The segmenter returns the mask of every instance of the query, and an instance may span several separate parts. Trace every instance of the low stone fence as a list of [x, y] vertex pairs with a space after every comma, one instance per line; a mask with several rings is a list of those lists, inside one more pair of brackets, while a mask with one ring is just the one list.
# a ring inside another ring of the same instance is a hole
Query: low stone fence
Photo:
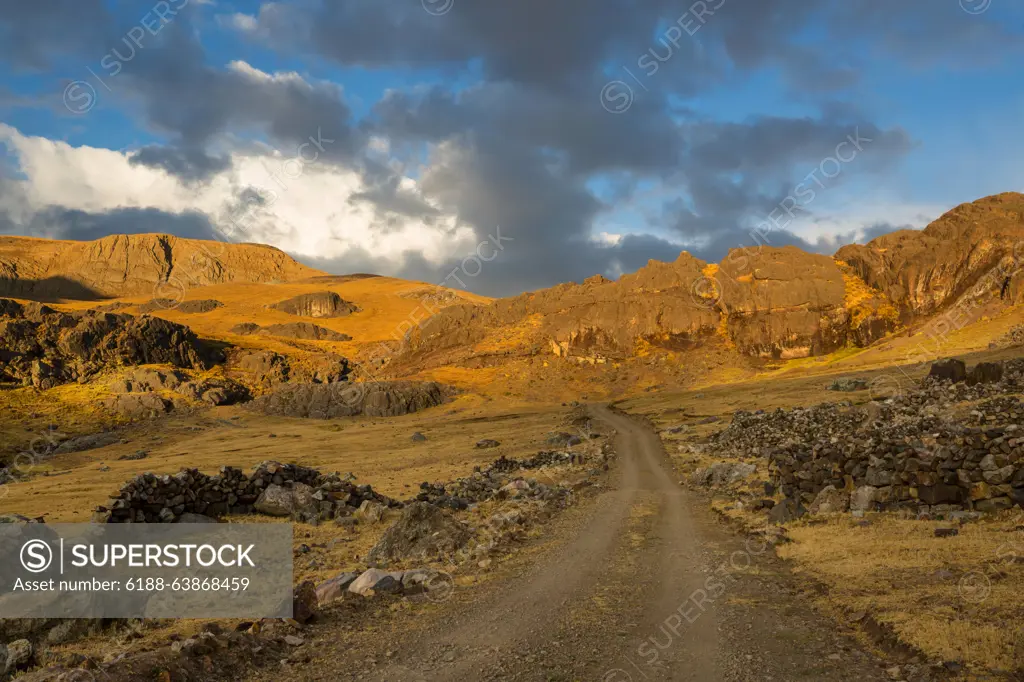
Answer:
[[235, 467], [223, 466], [217, 475], [209, 476], [195, 469], [185, 469], [175, 474], [140, 474], [126, 482], [117, 493], [113, 494], [106, 505], [97, 508], [92, 520], [99, 522], [167, 522], [201, 520], [189, 517], [195, 515], [214, 518], [227, 515], [246, 515], [257, 511], [276, 516], [293, 516], [302, 521], [318, 521], [347, 515], [367, 501], [389, 506], [400, 506], [398, 502], [375, 492], [370, 485], [357, 485], [341, 478], [339, 474], [324, 475], [312, 468], [269, 461], [260, 464], [248, 475]]
[[883, 440], [863, 449], [826, 446], [807, 451], [796, 447], [775, 450], [769, 457], [772, 479], [787, 497], [810, 502], [827, 486], [852, 492], [851, 505], [862, 510], [906, 507], [939, 506], [950, 509], [971, 508], [981, 511], [997, 511], [1024, 502], [1024, 432], [1015, 425], [992, 428], [968, 427], [937, 434], [933, 444], [899, 442]]

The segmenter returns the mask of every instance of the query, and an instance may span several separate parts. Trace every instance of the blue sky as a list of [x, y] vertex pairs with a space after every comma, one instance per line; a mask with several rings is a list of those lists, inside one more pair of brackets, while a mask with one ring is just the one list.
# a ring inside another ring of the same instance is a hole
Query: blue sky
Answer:
[[41, 0], [0, 6], [0, 145], [6, 152], [0, 183], [0, 232], [85, 240], [124, 230], [271, 242], [311, 264], [336, 272], [369, 271], [439, 281], [499, 225], [516, 240], [469, 288], [502, 295], [601, 273], [610, 277], [686, 249], [710, 261], [749, 241], [750, 232], [799, 191], [816, 168], [824, 172], [842, 140], [854, 134], [870, 140], [775, 233], [773, 242], [825, 252], [902, 227], [919, 228], [956, 204], [999, 192], [1024, 190], [1021, 61], [1024, 7], [1007, 0], [819, 0], [709, 0], [705, 2], [566, 0], [556, 5], [535, 0], [499, 6], [459, 0], [303, 0], [292, 2]]

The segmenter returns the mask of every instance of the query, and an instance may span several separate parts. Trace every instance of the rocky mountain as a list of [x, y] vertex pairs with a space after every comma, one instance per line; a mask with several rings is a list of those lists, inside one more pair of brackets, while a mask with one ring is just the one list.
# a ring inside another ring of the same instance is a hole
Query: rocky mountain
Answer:
[[896, 327], [896, 311], [885, 295], [868, 287], [848, 269], [827, 256], [805, 253], [794, 247], [767, 248], [734, 251], [720, 264], [708, 264], [684, 252], [672, 263], [655, 262], [614, 282], [596, 276], [580, 284], [569, 284], [494, 302], [487, 306], [454, 306], [437, 314], [409, 337], [409, 349], [399, 362], [423, 366], [465, 361], [477, 353], [523, 354], [542, 353], [589, 362], [621, 361], [656, 351], [688, 351], [714, 340], [749, 356], [791, 358], [831, 352], [848, 344], [865, 345]]
[[1004, 193], [957, 206], [921, 231], [905, 230], [884, 235], [865, 245], [850, 245], [838, 250], [836, 258], [847, 263], [871, 286], [884, 292], [898, 307], [903, 321], [909, 321], [935, 313], [976, 287], [984, 293], [994, 288], [1001, 292], [1003, 283], [1010, 277], [1008, 299], [1017, 302], [1024, 294], [1020, 273], [1024, 251], [1024, 194]]
[[237, 244], [187, 239], [158, 234], [133, 235], [114, 235], [90, 242], [61, 241], [5, 236], [0, 237], [0, 295], [51, 302], [63, 299], [94, 300], [100, 298], [145, 295], [175, 299], [188, 289], [212, 284], [282, 282], [295, 281], [325, 274], [302, 265], [279, 249], [261, 244]]
[[849, 346], [863, 347], [903, 326], [928, 318], [967, 295], [1000, 304], [1003, 282], [1009, 282], [1005, 305], [1023, 296], [1016, 257], [1024, 254], [1024, 195], [1009, 193], [956, 207], [922, 231], [907, 230], [885, 235], [865, 245], [847, 245], [833, 257], [807, 253], [791, 246], [734, 249], [719, 264], [708, 264], [684, 252], [672, 263], [652, 261], [645, 267], [612, 283], [600, 276], [479, 306], [452, 306], [409, 334], [407, 348], [395, 364], [397, 372], [406, 368], [427, 369], [448, 364], [479, 365], [482, 358], [549, 355], [591, 363], [617, 362], [659, 351], [680, 352], [708, 346], [711, 341], [748, 357], [784, 359], [821, 355]]

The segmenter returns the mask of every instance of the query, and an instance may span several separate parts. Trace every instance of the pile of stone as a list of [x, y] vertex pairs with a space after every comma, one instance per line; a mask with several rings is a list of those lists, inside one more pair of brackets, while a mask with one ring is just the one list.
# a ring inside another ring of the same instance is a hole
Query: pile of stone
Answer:
[[[730, 460], [752, 457], [766, 458], [772, 484], [796, 504], [812, 505], [821, 494], [846, 496], [856, 511], [908, 508], [921, 512], [942, 512], [967, 509], [993, 511], [1024, 503], [1024, 432], [1018, 425], [1024, 409], [1013, 394], [1024, 391], [1023, 362], [1015, 360], [1002, 363], [982, 363], [968, 372], [960, 361], [936, 363], [930, 377], [886, 400], [855, 407], [848, 402], [769, 412], [737, 412], [730, 426], [703, 447], [703, 452]], [[965, 420], [955, 418], [964, 402], [975, 402]], [[836, 502], [830, 499], [825, 507], [836, 508]]]
[[176, 474], [140, 474], [131, 479], [103, 506], [97, 508], [93, 521], [114, 523], [133, 522], [194, 522], [203, 517], [215, 518], [227, 515], [244, 515], [256, 512], [314, 523], [324, 520], [350, 515], [367, 500], [388, 507], [401, 506], [398, 502], [375, 492], [370, 485], [357, 485], [335, 473], [325, 476], [313, 468], [267, 461], [260, 464], [248, 475], [235, 467], [223, 466], [217, 475], [209, 476], [195, 469], [185, 469]]
[[1001, 337], [991, 344], [994, 347], [1010, 347], [1024, 345], [1024, 324], [1020, 324], [1013, 327]]
[[587, 457], [581, 452], [542, 451], [527, 459], [514, 459], [503, 456], [484, 469], [477, 468], [471, 476], [446, 483], [421, 483], [420, 491], [414, 500], [456, 510], [466, 509], [471, 505], [498, 497], [517, 497], [549, 500], [563, 498], [569, 492], [559, 485], [549, 485], [531, 478], [514, 477], [509, 474], [522, 470], [536, 470], [545, 467], [582, 465]]
[[868, 381], [864, 379], [850, 378], [841, 378], [835, 380], [830, 384], [826, 386], [826, 390], [845, 392], [853, 392], [869, 389]]

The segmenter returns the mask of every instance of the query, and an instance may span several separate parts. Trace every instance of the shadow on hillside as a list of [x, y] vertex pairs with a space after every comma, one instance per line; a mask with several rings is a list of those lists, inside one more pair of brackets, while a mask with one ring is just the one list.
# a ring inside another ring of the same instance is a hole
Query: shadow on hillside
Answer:
[[42, 303], [58, 303], [63, 300], [99, 301], [110, 299], [81, 283], [67, 278], [58, 276], [37, 280], [31, 280], [0, 278], [0, 297], [10, 297], [34, 301]]

